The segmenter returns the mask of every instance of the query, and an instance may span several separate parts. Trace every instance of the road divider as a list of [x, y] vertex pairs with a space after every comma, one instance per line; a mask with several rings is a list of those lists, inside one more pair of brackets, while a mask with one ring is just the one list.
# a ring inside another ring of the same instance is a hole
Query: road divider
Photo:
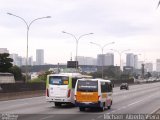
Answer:
[[43, 96], [45, 95], [45, 90], [38, 90], [34, 91], [28, 91], [18, 92], [4, 93], [0, 93], [0, 101], [10, 100], [17, 99], [29, 98]]

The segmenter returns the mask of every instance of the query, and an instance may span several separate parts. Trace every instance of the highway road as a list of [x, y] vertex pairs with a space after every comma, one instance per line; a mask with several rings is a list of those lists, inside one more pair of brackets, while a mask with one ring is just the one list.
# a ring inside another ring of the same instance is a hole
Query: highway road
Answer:
[[113, 104], [110, 110], [106, 109], [105, 111], [101, 112], [98, 110], [91, 110], [89, 109], [81, 113], [77, 107], [64, 106], [60, 107], [54, 107], [54, 104], [50, 103], [46, 103], [45, 98], [44, 96], [31, 98], [13, 100], [5, 101], [1, 101], [0, 104], [0, 113], [3, 115], [7, 114], [16, 115], [18, 114], [18, 120], [104, 120], [106, 116], [104, 115], [113, 114], [149, 114], [153, 113], [156, 109], [160, 108], [160, 82], [155, 83], [143, 84], [129, 86], [129, 90], [120, 90], [119, 87], [114, 88], [113, 99]]

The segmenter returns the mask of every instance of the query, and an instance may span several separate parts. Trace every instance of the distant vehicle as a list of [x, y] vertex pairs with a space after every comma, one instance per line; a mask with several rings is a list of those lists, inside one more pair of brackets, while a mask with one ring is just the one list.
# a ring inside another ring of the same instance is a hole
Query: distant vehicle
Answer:
[[79, 73], [61, 73], [57, 74], [52, 74], [47, 76], [46, 89], [46, 101], [49, 102], [54, 102], [55, 104], [55, 106], [61, 106], [63, 104], [69, 104], [73, 105], [75, 104], [74, 97], [74, 90], [77, 79], [86, 78], [92, 78], [91, 76], [83, 75]]
[[120, 90], [124, 89], [129, 90], [129, 86], [128, 83], [122, 83], [120, 86]]
[[160, 78], [156, 78], [156, 81], [159, 81], [160, 79]]
[[31, 74], [31, 80], [38, 78], [38, 73], [35, 72]]
[[98, 79], [78, 79], [75, 88], [75, 98], [76, 106], [78, 106], [80, 111], [84, 111], [86, 107], [87, 108], [100, 108], [101, 111], [104, 111], [105, 108], [111, 109], [110, 108], [112, 104], [112, 85], [110, 80]]

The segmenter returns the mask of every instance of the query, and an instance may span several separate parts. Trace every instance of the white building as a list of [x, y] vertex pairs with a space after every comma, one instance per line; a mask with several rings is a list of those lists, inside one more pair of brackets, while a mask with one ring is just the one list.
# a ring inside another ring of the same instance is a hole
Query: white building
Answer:
[[138, 69], [141, 69], [142, 67], [142, 63], [143, 65], [144, 61], [138, 61]]
[[138, 65], [138, 55], [134, 55], [133, 53], [127, 53], [126, 58], [126, 66], [129, 66], [134, 68], [137, 69], [141, 66]]
[[91, 57], [77, 56], [77, 60], [79, 65], [96, 65], [96, 59]]
[[138, 55], [134, 55], [134, 68], [137, 69], [138, 69]]
[[105, 58], [105, 54], [98, 54], [97, 57], [97, 66], [101, 66], [104, 65]]
[[24, 57], [22, 57], [22, 65], [26, 65], [26, 58]]
[[105, 66], [114, 65], [114, 54], [112, 53], [109, 53], [105, 54], [105, 60], [104, 64]]
[[159, 72], [160, 72], [160, 59], [157, 59], [156, 62], [156, 71]]
[[10, 54], [10, 56], [13, 60], [13, 65], [20, 66], [22, 66], [22, 57], [20, 56], [17, 55], [19, 54]]
[[[26, 65], [26, 58], [23, 57], [18, 55], [19, 54], [10, 54], [10, 56], [13, 60], [13, 65], [20, 66]], [[34, 58], [30, 57], [28, 59], [28, 65], [33, 65], [33, 59]]]
[[127, 53], [126, 58], [126, 66], [134, 67], [134, 54], [132, 53]]
[[10, 52], [6, 49], [8, 48], [0, 48], [0, 54], [7, 53], [8, 53]]
[[28, 65], [34, 66], [33, 65], [33, 57], [32, 56], [28, 58]]
[[114, 54], [112, 53], [108, 53], [106, 54], [98, 54], [97, 57], [97, 66], [103, 66], [101, 65], [106, 66], [114, 65]]
[[151, 63], [145, 63], [144, 67], [147, 71], [148, 72], [152, 72], [153, 70], [153, 63], [149, 62]]
[[42, 49], [36, 49], [36, 65], [44, 65], [44, 50]]

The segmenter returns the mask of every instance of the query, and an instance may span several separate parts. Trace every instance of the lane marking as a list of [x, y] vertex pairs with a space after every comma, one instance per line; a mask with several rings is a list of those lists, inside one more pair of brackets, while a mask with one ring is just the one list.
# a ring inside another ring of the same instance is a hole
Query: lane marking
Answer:
[[43, 120], [54, 117], [56, 115], [52, 115], [50, 116], [44, 117], [38, 120]]
[[30, 100], [36, 100], [36, 99], [40, 100], [44, 99], [45, 101], [45, 96], [42, 96], [38, 97], [26, 98], [16, 99], [12, 100], [0, 101], [0, 104], [9, 103], [14, 102], [18, 103], [16, 102], [22, 102]]
[[102, 115], [101, 115], [96, 118], [99, 119], [104, 116]]
[[24, 103], [22, 104], [18, 104], [7, 106], [8, 107], [5, 106], [3, 110], [3, 108], [1, 109], [0, 110], [1, 111], [10, 109], [17, 108], [17, 107], [29, 105], [29, 103]]
[[[110, 114], [120, 110], [125, 109], [138, 103], [142, 102], [146, 100], [148, 100], [148, 98], [152, 98], [150, 97], [155, 96], [155, 95], [156, 94], [152, 95], [140, 100], [129, 104], [125, 106], [119, 108], [115, 110], [109, 112], [106, 114]], [[157, 94], [159, 94], [158, 92]]]
[[5, 110], [17, 109], [18, 107], [18, 109], [22, 107], [24, 107], [24, 108], [29, 106], [33, 106], [34, 105], [39, 106], [39, 104], [42, 105], [44, 103], [31, 103], [33, 104], [29, 103], [25, 102], [26, 103], [17, 104], [5, 106], [0, 108], [0, 112], [7, 111]]
[[150, 113], [153, 114], [159, 110], [160, 110], [160, 108], [156, 108], [155, 110]]

